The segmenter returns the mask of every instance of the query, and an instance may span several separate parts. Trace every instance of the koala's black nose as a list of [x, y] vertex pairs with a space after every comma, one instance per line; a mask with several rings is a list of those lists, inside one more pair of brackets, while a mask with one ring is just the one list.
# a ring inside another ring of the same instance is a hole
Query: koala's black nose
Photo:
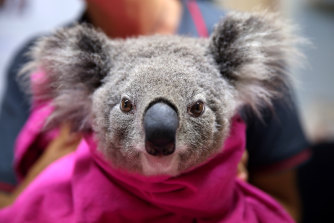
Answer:
[[145, 148], [148, 153], [155, 156], [164, 155], [169, 155], [173, 153], [175, 149], [175, 143], [176, 131], [178, 127], [179, 121], [177, 113], [174, 108], [166, 103], [162, 102], [157, 102], [149, 107], [144, 116], [145, 143]]

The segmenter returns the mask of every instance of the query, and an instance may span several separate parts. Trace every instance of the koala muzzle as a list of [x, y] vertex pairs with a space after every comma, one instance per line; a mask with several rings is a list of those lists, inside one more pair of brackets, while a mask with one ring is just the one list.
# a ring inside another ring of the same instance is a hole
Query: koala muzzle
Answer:
[[145, 148], [148, 153], [155, 156], [165, 156], [169, 155], [173, 153], [175, 149], [175, 143], [176, 133], [179, 123], [178, 115], [174, 108], [166, 103], [162, 102], [157, 102], [149, 107], [144, 116], [145, 143]]

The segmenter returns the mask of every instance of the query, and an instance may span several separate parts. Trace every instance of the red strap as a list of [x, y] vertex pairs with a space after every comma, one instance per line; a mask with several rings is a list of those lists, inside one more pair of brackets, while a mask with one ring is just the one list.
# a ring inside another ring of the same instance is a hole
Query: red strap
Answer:
[[16, 187], [12, 185], [7, 183], [1, 182], [0, 183], [0, 191], [9, 193], [13, 191], [15, 188]]
[[311, 149], [306, 149], [301, 152], [291, 157], [277, 163], [272, 164], [264, 166], [260, 166], [255, 169], [256, 172], [263, 173], [271, 173], [279, 171], [291, 169], [295, 168], [299, 165], [308, 160], [312, 157], [312, 153]]
[[197, 31], [199, 36], [202, 37], [207, 37], [209, 36], [208, 31], [199, 7], [196, 1], [197, 0], [191, 0], [187, 1], [187, 6], [190, 13], [192, 17]]

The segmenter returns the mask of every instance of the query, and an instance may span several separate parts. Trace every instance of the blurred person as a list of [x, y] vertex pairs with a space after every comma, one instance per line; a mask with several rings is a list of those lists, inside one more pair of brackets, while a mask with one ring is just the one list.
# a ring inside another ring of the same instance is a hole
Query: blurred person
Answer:
[[[239, 172], [238, 177], [249, 181], [256, 186], [270, 194], [280, 202], [297, 221], [300, 217], [300, 204], [296, 180], [296, 172], [294, 168], [309, 158], [308, 144], [301, 127], [291, 92], [286, 92], [286, 100], [277, 100], [274, 104], [274, 111], [263, 111], [263, 121], [257, 118], [245, 108], [241, 113], [247, 124], [247, 151], [239, 165]], [[156, 33], [165, 34], [176, 34], [206, 37], [212, 32], [213, 26], [225, 14], [209, 1], [177, 0], [148, 0], [144, 1], [134, 0], [86, 0], [86, 9], [83, 15], [77, 22], [84, 22], [89, 23], [105, 32], [111, 38], [123, 38], [142, 35], [151, 35]], [[15, 78], [18, 70], [30, 59], [24, 55], [38, 38], [34, 38], [30, 41], [18, 52], [9, 69], [7, 78], [8, 83], [0, 117], [0, 135], [2, 144], [1, 151], [3, 155], [0, 159], [2, 163], [8, 163], [12, 156], [15, 139], [29, 115], [29, 104], [24, 95], [20, 90]], [[59, 136], [42, 150], [27, 154], [27, 158], [17, 167], [24, 170], [23, 180], [11, 195], [1, 194], [0, 201], [0, 206], [10, 205], [31, 180], [52, 162], [65, 155], [74, 151], [80, 139], [78, 135], [70, 134], [69, 127], [66, 123], [61, 129]], [[2, 184], [2, 188], [10, 191], [9, 183], [14, 184], [13, 176], [2, 170], [8, 170], [8, 166], [1, 166], [0, 182], [8, 182]]]
[[4, 12], [7, 11], [7, 12], [9, 11], [13, 13], [13, 12], [15, 13], [22, 14], [24, 10], [25, 10], [27, 6], [27, 2], [24, 0], [13, 0], [9, 1], [4, 0], [0, 0], [0, 11]]

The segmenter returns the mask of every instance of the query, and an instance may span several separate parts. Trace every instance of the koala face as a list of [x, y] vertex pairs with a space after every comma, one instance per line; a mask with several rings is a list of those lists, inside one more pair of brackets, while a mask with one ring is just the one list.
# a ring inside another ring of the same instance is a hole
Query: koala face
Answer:
[[281, 87], [286, 85], [288, 78], [287, 64], [289, 55], [296, 51], [291, 46], [295, 39], [284, 28], [287, 24], [282, 24], [274, 15], [232, 13], [219, 23], [209, 40], [175, 36], [157, 36], [133, 38], [125, 40], [110, 40], [103, 34], [85, 25], [60, 30], [53, 35], [42, 39], [32, 51], [33, 61], [27, 68], [43, 69], [47, 76], [47, 83], [37, 87], [41, 89], [35, 96], [40, 100], [52, 100], [55, 110], [46, 125], [51, 128], [64, 121], [71, 121], [74, 131], [92, 131], [96, 136], [99, 149], [112, 166], [126, 171], [147, 175], [164, 175], [175, 176], [204, 162], [220, 151], [223, 143], [228, 134], [231, 118], [242, 105], [249, 105], [257, 114], [262, 106], [270, 106], [272, 98], [277, 97]]
[[[229, 127], [229, 120], [234, 110], [233, 90], [221, 76], [213, 62], [212, 58], [205, 56], [208, 52], [208, 40], [166, 36], [154, 36], [137, 39], [131, 39], [117, 43], [122, 45], [123, 51], [117, 55], [117, 60], [99, 88], [94, 93], [92, 97], [92, 105], [95, 123], [94, 129], [98, 136], [101, 150], [116, 166], [147, 175], [175, 175], [191, 167], [201, 163], [220, 150]], [[130, 49], [130, 53], [124, 49]]]

